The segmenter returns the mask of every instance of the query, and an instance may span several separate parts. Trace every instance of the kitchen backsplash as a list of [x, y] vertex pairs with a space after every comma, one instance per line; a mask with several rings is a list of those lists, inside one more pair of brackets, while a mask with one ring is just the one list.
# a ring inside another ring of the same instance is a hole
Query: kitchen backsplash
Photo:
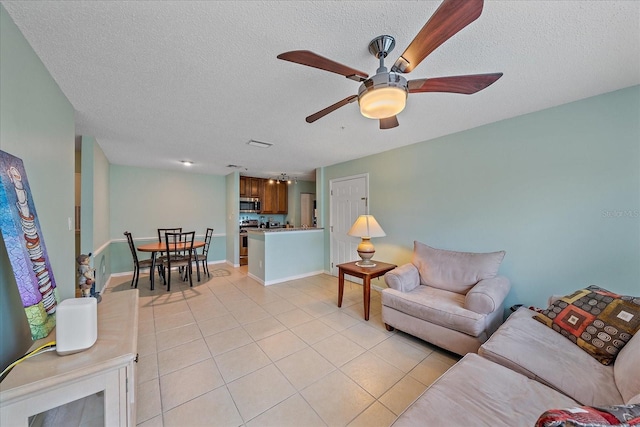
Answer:
[[287, 215], [278, 214], [264, 215], [259, 214], [255, 213], [243, 213], [239, 215], [239, 221], [241, 222], [245, 220], [256, 220], [260, 223], [261, 221], [266, 222], [266, 221], [277, 222], [281, 224], [286, 224], [287, 219]]

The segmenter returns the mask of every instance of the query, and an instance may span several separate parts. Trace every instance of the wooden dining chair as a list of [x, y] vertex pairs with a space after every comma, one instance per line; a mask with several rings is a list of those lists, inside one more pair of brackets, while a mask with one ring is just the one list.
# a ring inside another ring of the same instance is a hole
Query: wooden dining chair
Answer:
[[195, 231], [189, 232], [181, 232], [177, 233], [165, 232], [165, 250], [167, 254], [163, 257], [162, 264], [163, 275], [167, 287], [167, 291], [170, 291], [171, 277], [171, 269], [175, 267], [183, 268], [185, 275], [188, 277], [191, 288], [193, 286], [192, 275], [192, 266], [193, 244], [195, 235]]
[[[207, 228], [204, 241], [205, 243], [202, 253], [197, 253], [197, 249], [194, 249], [194, 255], [193, 260], [198, 268], [198, 263], [202, 263], [202, 267], [203, 273], [206, 272], [207, 276], [210, 277], [207, 262], [208, 264], [208, 253], [214, 229], [212, 228]], [[198, 275], [198, 280], [201, 278]], [[199, 275], [199, 267], [198, 269], [198, 273]]]
[[134, 266], [133, 276], [132, 279], [131, 286], [138, 287], [138, 281], [139, 277], [140, 269], [147, 268], [150, 270], [150, 274], [154, 274], [151, 270], [152, 266], [152, 259], [145, 259], [141, 260], [138, 258], [136, 249], [133, 241], [132, 234], [125, 230], [124, 235], [126, 236], [132, 255]]

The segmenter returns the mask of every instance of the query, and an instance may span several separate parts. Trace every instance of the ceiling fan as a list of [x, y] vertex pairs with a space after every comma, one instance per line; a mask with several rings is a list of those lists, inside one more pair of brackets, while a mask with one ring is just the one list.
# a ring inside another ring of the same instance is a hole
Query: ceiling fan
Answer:
[[438, 92], [472, 94], [484, 89], [500, 78], [503, 73], [496, 73], [416, 79], [407, 81], [402, 74], [411, 72], [423, 60], [443, 43], [479, 17], [483, 7], [483, 0], [444, 0], [436, 11], [393, 65], [390, 72], [384, 65], [384, 60], [395, 46], [394, 37], [387, 35], [382, 35], [375, 38], [369, 44], [369, 52], [378, 58], [380, 66], [371, 78], [366, 73], [339, 63], [307, 50], [299, 50], [282, 53], [276, 58], [336, 73], [361, 83], [358, 94], [349, 96], [334, 104], [307, 117], [306, 122], [311, 123], [343, 106], [358, 100], [362, 116], [379, 120], [381, 129], [390, 129], [398, 126], [397, 114], [403, 110], [409, 93]]

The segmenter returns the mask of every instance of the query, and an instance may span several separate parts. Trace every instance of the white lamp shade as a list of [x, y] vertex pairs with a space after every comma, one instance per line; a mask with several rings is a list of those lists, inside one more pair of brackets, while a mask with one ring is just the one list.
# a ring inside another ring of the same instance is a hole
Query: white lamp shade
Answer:
[[388, 87], [378, 88], [374, 90], [363, 93], [359, 100], [360, 109], [363, 116], [374, 119], [380, 119], [395, 116], [405, 108], [407, 96], [407, 92], [400, 88], [392, 86]]
[[360, 215], [352, 226], [347, 234], [351, 236], [372, 238], [370, 237], [382, 237], [386, 235], [382, 228], [376, 220], [372, 215]]

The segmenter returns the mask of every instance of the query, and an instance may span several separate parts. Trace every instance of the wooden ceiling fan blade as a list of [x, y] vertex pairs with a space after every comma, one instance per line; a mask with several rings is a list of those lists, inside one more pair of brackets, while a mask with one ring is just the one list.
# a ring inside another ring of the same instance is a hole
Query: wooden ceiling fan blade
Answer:
[[356, 81], [362, 81], [368, 78], [368, 74], [359, 70], [347, 66], [326, 58], [307, 50], [297, 50], [283, 53], [277, 56], [278, 59], [292, 62], [339, 74]]
[[483, 8], [483, 0], [444, 0], [443, 2], [400, 57], [394, 64], [392, 68], [393, 72], [409, 73], [416, 67], [432, 52], [442, 44], [454, 35], [479, 17]]
[[445, 77], [410, 80], [408, 84], [409, 93], [434, 92], [440, 92], [466, 94], [473, 94], [486, 88], [502, 77], [503, 73], [491, 73], [486, 74], [455, 76]]
[[379, 120], [380, 128], [381, 130], [386, 129], [390, 129], [399, 126], [398, 120], [396, 115], [390, 117], [381, 119]]
[[305, 118], [307, 123], [312, 123], [330, 113], [347, 104], [354, 102], [359, 97], [356, 95], [352, 95], [330, 106], [311, 115]]

